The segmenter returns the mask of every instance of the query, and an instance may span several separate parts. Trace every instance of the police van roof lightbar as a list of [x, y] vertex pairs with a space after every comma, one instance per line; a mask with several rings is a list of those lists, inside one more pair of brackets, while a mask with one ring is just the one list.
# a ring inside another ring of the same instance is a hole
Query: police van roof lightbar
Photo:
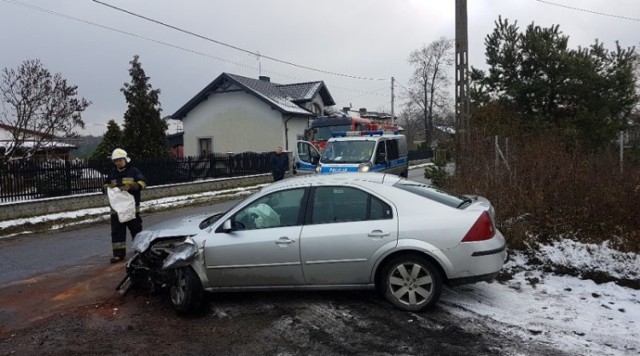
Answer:
[[380, 130], [375, 130], [377, 131], [336, 131], [332, 132], [332, 137], [345, 137], [364, 136], [380, 136], [384, 135], [384, 131]]

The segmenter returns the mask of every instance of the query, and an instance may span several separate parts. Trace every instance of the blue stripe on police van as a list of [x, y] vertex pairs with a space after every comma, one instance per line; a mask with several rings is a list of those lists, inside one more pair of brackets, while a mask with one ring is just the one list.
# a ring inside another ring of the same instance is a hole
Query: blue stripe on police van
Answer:
[[381, 165], [376, 165], [371, 168], [371, 171], [381, 171], [387, 168], [385, 164], [379, 164]]
[[350, 172], [357, 172], [358, 170], [358, 165], [354, 166], [348, 165], [350, 166], [344, 165], [323, 165], [320, 173], [329, 173]]
[[315, 168], [316, 166], [312, 164], [301, 162], [297, 162], [296, 164], [296, 168], [299, 170], [308, 170], [312, 171], [316, 169]]

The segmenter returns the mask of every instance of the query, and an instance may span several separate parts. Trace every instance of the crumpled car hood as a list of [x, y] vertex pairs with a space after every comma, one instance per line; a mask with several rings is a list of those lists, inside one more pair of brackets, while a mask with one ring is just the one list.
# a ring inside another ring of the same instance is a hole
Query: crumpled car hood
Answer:
[[133, 242], [133, 249], [138, 252], [145, 252], [155, 240], [174, 237], [186, 237], [195, 235], [202, 231], [199, 226], [202, 221], [214, 215], [219, 214], [216, 212], [210, 212], [184, 217], [169, 219], [145, 229], [136, 235], [136, 237]]

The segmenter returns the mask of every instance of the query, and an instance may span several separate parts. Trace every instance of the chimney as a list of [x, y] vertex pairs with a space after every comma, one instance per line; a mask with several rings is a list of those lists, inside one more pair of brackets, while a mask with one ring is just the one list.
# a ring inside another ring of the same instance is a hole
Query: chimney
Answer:
[[343, 107], [342, 110], [345, 114], [348, 114], [350, 109], [350, 107]]
[[367, 111], [367, 109], [365, 108], [360, 108], [359, 111], [360, 116], [362, 117], [362, 115], [366, 115]]
[[266, 76], [259, 76], [259, 80], [261, 81], [270, 82], [270, 77]]

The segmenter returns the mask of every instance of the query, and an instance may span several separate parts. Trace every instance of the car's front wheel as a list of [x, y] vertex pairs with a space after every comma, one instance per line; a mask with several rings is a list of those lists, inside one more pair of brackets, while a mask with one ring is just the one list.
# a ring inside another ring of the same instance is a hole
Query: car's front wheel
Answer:
[[202, 300], [203, 294], [203, 289], [200, 279], [192, 268], [187, 266], [188, 267], [175, 268], [175, 277], [174, 282], [169, 291], [171, 302], [175, 310], [181, 313], [189, 313], [195, 311], [199, 306]]
[[442, 278], [438, 269], [427, 258], [417, 255], [401, 255], [390, 260], [385, 266], [383, 270], [381, 279], [383, 294], [386, 299], [395, 306], [404, 310], [417, 312], [433, 306], [439, 298], [442, 287]]

